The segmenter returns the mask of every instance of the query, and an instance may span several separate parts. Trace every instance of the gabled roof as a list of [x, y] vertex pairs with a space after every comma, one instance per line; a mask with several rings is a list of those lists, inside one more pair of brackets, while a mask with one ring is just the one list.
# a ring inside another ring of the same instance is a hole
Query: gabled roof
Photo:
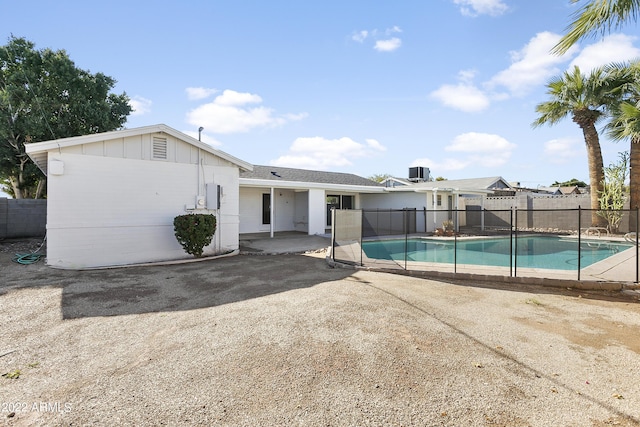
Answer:
[[560, 187], [557, 186], [553, 187], [549, 187], [541, 186], [536, 189], [540, 192], [541, 192], [554, 195], [558, 195], [562, 194]]
[[498, 176], [496, 177], [491, 177], [453, 180], [432, 181], [415, 183], [410, 184], [407, 188], [424, 190], [437, 189], [449, 189], [462, 191], [465, 190], [471, 191], [476, 190], [512, 189], [509, 183], [503, 178]]
[[240, 178], [252, 179], [256, 179], [281, 182], [286, 181], [346, 185], [369, 186], [381, 186], [379, 183], [353, 174], [345, 173], [330, 172], [269, 166], [254, 165], [253, 171], [244, 171], [240, 173]]
[[578, 186], [562, 186], [561, 188], [560, 186], [560, 191], [563, 195], [580, 194], [581, 194], [580, 190]]
[[250, 170], [254, 167], [251, 164], [226, 153], [172, 128], [163, 124], [157, 124], [148, 126], [86, 135], [34, 143], [25, 144], [25, 151], [38, 167], [46, 174], [47, 170], [47, 152], [51, 150], [119, 138], [123, 138], [153, 133], [165, 133], [194, 146], [237, 165], [242, 170]]
[[402, 186], [405, 185], [410, 185], [414, 183], [408, 179], [396, 177], [386, 177], [380, 184], [386, 187], [395, 187], [399, 185]]

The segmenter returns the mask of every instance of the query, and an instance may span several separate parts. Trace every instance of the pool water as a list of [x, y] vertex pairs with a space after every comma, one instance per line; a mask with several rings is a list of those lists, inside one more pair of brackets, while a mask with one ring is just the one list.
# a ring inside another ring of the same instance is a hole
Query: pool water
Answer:
[[[457, 243], [452, 240], [420, 239], [410, 239], [406, 241], [407, 261], [417, 261], [439, 263], [454, 263], [454, 244], [457, 244], [455, 263], [464, 264], [509, 267], [511, 247], [509, 237], [502, 238], [478, 239], [468, 240], [458, 239]], [[525, 236], [513, 240], [513, 260], [516, 267], [567, 270], [576, 270], [578, 266], [578, 240], [552, 236]], [[632, 244], [625, 242], [582, 240], [580, 248], [580, 268], [586, 267], [632, 247]], [[387, 240], [381, 241], [362, 242], [363, 251], [369, 258], [405, 261], [405, 240]]]

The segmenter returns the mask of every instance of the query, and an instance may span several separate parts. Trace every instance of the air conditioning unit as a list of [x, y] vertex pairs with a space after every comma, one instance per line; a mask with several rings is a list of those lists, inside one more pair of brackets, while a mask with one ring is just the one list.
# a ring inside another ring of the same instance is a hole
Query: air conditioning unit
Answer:
[[410, 167], [409, 170], [409, 180], [414, 181], [427, 181], [429, 180], [430, 172], [429, 168], [425, 167]]

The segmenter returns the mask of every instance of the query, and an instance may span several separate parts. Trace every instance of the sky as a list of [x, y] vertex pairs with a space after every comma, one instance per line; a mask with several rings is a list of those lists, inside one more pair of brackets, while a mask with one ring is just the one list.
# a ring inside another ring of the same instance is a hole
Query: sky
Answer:
[[[587, 157], [581, 130], [568, 116], [560, 125], [532, 128], [536, 105], [547, 100], [546, 83], [577, 65], [585, 72], [599, 65], [640, 58], [640, 44], [636, 23], [582, 41], [562, 57], [550, 53], [584, 0], [575, 4], [568, 0], [421, 0], [391, 1], [333, 0], [132, 1], [89, 2], [72, 0], [54, 3], [38, 0], [23, 2], [0, 0], [4, 17], [0, 32], [5, 45], [11, 36], [28, 38], [39, 49], [65, 50], [79, 68], [108, 75], [118, 80], [113, 92], [128, 94], [134, 109], [125, 126], [131, 128], [162, 123], [195, 137], [203, 126], [202, 141], [252, 164], [347, 172], [366, 177], [381, 174], [407, 178], [409, 166], [428, 166], [433, 177], [456, 179], [498, 176], [531, 188], [576, 178], [588, 183]], [[618, 160], [618, 153], [628, 150], [628, 142], [612, 142], [600, 136], [605, 166]]]

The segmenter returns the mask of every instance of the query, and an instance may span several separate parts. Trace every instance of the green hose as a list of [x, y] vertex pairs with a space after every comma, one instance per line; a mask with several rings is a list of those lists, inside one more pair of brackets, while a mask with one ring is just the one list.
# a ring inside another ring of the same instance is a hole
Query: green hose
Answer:
[[13, 258], [13, 262], [24, 265], [34, 264], [34, 263], [38, 262], [43, 255], [34, 253], [29, 253], [27, 254], [15, 254], [15, 257]]

